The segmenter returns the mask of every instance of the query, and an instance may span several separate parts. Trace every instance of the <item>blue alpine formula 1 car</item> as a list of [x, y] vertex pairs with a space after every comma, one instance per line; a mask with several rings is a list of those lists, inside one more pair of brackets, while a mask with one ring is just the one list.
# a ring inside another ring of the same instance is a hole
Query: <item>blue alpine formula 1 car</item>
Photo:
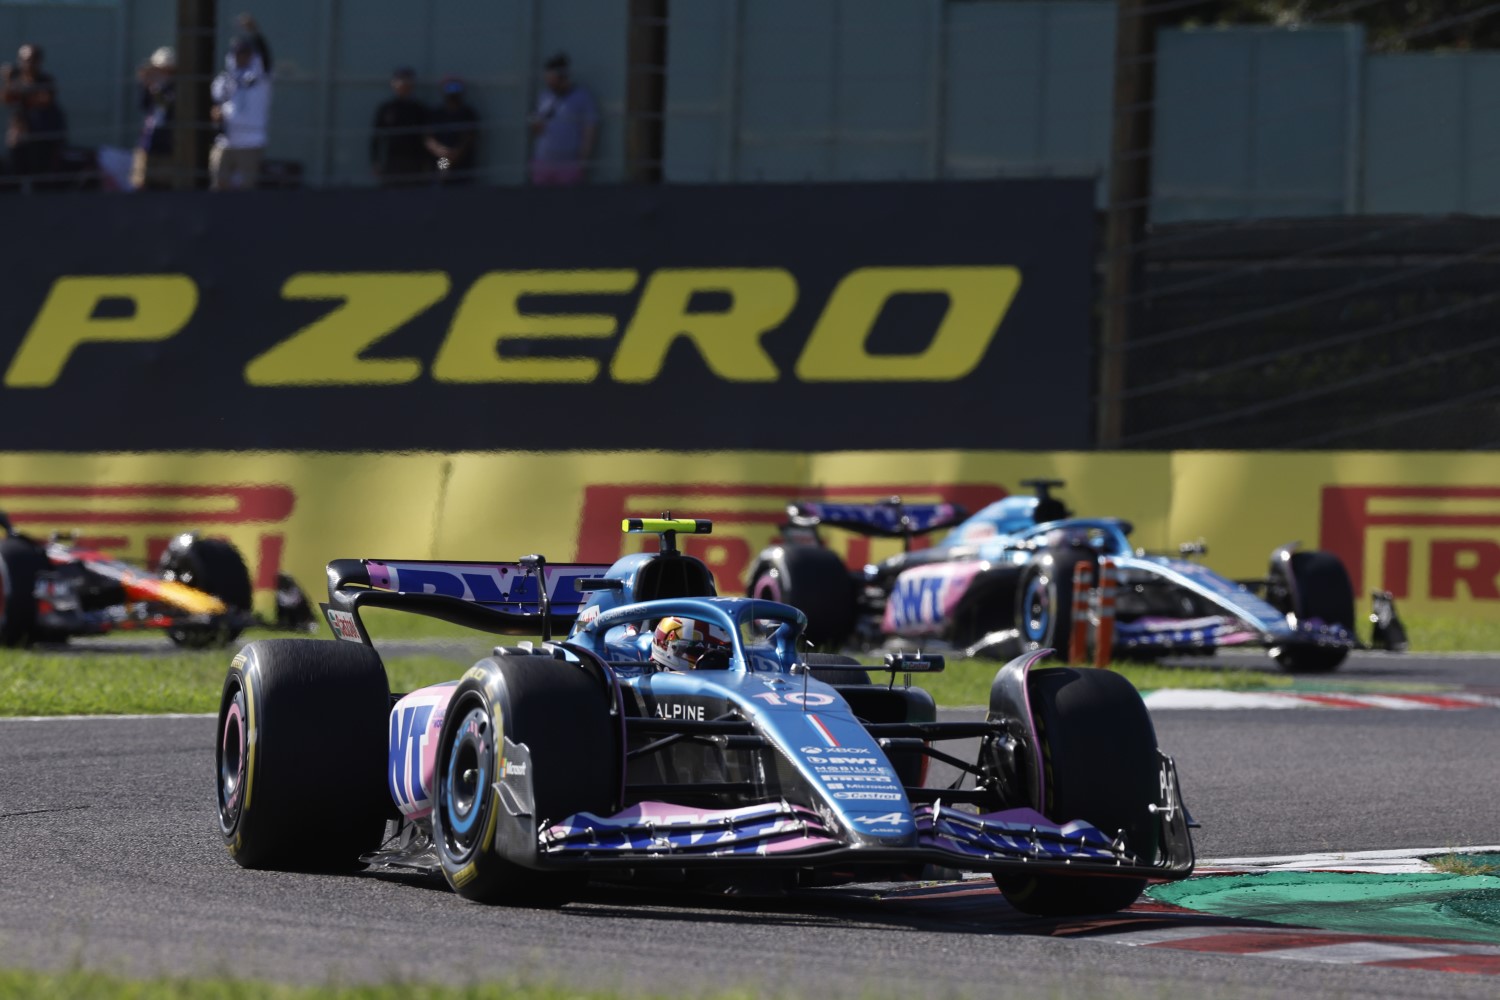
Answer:
[[[661, 551], [627, 555], [609, 567], [551, 563], [532, 555], [512, 564], [345, 560], [330, 563], [327, 617], [339, 641], [252, 641], [234, 658], [223, 688], [216, 744], [219, 827], [233, 859], [250, 868], [326, 868], [361, 863], [441, 875], [458, 894], [481, 901], [551, 904], [566, 900], [589, 879], [783, 889], [930, 876], [934, 868], [987, 871], [1013, 905], [1029, 913], [1055, 915], [1116, 911], [1134, 901], [1148, 879], [1180, 879], [1193, 870], [1193, 847], [1173, 761], [1158, 749], [1151, 720], [1136, 690], [1110, 671], [1037, 666], [1045, 650], [1024, 655], [997, 671], [984, 721], [940, 722], [932, 699], [909, 676], [943, 669], [942, 657], [892, 654], [881, 669], [838, 655], [804, 653], [806, 616], [792, 606], [756, 598], [720, 598], [707, 567], [674, 546], [677, 532], [708, 532], [709, 522], [665, 518], [625, 522], [628, 529], [661, 533]], [[542, 641], [497, 648], [451, 682], [395, 695], [359, 616], [368, 607], [405, 609], [499, 634], [542, 636]], [[935, 786], [927, 780], [934, 759], [956, 770], [959, 778]], [[964, 758], [938, 748], [949, 740], [975, 747]], [[871, 670], [890, 672], [886, 682], [871, 684]]]
[[[1117, 577], [1114, 653], [1125, 656], [1200, 653], [1227, 646], [1259, 645], [1289, 672], [1321, 672], [1335, 669], [1358, 643], [1354, 631], [1354, 596], [1347, 572], [1336, 555], [1284, 545], [1273, 551], [1265, 579], [1232, 581], [1188, 557], [1206, 553], [1201, 542], [1182, 546], [1176, 556], [1149, 554], [1130, 545], [1131, 523], [1117, 518], [1076, 518], [1051, 492], [1059, 481], [1031, 480], [1036, 496], [1008, 496], [971, 515], [950, 504], [905, 505], [897, 498], [874, 504], [793, 503], [780, 543], [761, 552], [750, 573], [748, 594], [796, 605], [810, 616], [809, 634], [820, 646], [838, 648], [850, 643], [866, 648], [915, 643], [929, 649], [936, 643], [974, 655], [1068, 647], [1072, 623], [1075, 568], [1083, 562], [1097, 585], [1102, 559], [1112, 561]], [[869, 535], [903, 538], [906, 551], [853, 572], [821, 541], [820, 527], [836, 527]], [[1404, 641], [1388, 594], [1376, 593], [1377, 643], [1397, 649]], [[912, 550], [912, 538], [945, 528], [951, 530], [930, 548]]]

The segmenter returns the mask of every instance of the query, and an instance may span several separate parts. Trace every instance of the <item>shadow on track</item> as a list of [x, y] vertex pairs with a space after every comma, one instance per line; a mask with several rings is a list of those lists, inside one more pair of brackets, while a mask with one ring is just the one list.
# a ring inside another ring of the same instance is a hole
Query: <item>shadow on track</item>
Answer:
[[[1195, 912], [1155, 902], [1144, 896], [1124, 912], [1072, 918], [1041, 918], [1025, 915], [1011, 907], [987, 879], [948, 883], [866, 884], [827, 888], [741, 894], [670, 887], [591, 883], [581, 897], [561, 908], [571, 916], [585, 919], [680, 923], [684, 918], [725, 927], [851, 928], [931, 931], [989, 936], [1083, 937], [1178, 928], [1234, 928], [1283, 926], [1257, 921]], [[440, 877], [381, 869], [368, 869], [355, 876], [393, 882], [414, 888], [447, 893], [451, 891]]]

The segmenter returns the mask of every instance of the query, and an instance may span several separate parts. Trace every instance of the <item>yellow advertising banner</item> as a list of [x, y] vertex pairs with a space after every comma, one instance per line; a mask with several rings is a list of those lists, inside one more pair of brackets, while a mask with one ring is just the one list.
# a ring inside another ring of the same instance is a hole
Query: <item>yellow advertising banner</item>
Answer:
[[[684, 547], [710, 564], [726, 593], [740, 587], [756, 553], [778, 535], [788, 500], [807, 499], [877, 500], [897, 494], [910, 501], [949, 500], [973, 511], [1039, 477], [1066, 481], [1061, 497], [1080, 515], [1122, 517], [1134, 523], [1133, 541], [1144, 550], [1174, 552], [1179, 542], [1206, 540], [1208, 565], [1233, 578], [1263, 575], [1271, 548], [1293, 540], [1340, 555], [1362, 597], [1375, 588], [1392, 590], [1406, 612], [1500, 618], [1500, 462], [1486, 455], [1443, 453], [1056, 453], [939, 451], [816, 453], [749, 452], [475, 453], [0, 453], [0, 504], [20, 530], [39, 536], [64, 531], [99, 549], [151, 562], [179, 531], [230, 538], [246, 556], [262, 610], [268, 610], [277, 572], [291, 573], [313, 597], [322, 596], [324, 564], [338, 557], [506, 560], [537, 551], [556, 561], [608, 561], [644, 540], [618, 533], [621, 517], [662, 514], [714, 519], [714, 534], [684, 539]], [[899, 543], [828, 531], [827, 537], [854, 567], [892, 553]]]

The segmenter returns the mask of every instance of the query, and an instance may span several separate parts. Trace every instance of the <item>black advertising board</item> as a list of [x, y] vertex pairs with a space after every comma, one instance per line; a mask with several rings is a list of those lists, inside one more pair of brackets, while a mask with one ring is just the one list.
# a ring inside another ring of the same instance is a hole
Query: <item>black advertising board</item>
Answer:
[[999, 182], [287, 192], [244, 194], [55, 195], [5, 199], [8, 240], [0, 250], [0, 450], [294, 449], [395, 450], [1086, 448], [1089, 442], [1092, 185], [1085, 180]]

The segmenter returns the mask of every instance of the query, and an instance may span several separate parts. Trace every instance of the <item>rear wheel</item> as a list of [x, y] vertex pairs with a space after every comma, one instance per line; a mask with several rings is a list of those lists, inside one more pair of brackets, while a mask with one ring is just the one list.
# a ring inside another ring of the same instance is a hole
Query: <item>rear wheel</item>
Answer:
[[[1354, 633], [1354, 593], [1346, 568], [1338, 557], [1328, 552], [1293, 552], [1288, 563], [1294, 586], [1285, 589], [1287, 604], [1295, 594], [1296, 607], [1283, 609], [1297, 613], [1299, 622], [1341, 626]], [[1347, 658], [1348, 649], [1344, 647], [1327, 647], [1308, 644], [1274, 647], [1271, 655], [1284, 670], [1294, 673], [1321, 673], [1334, 671]]]
[[[1044, 789], [1040, 812], [1059, 824], [1082, 818], [1112, 838], [1119, 833], [1140, 864], [1153, 864], [1158, 849], [1159, 823], [1151, 808], [1160, 798], [1160, 767], [1154, 728], [1144, 704], [1133, 686], [1117, 674], [1104, 670], [1049, 667], [1031, 672], [1028, 691], [1044, 768]], [[1046, 916], [1064, 916], [1118, 911], [1131, 904], [1144, 890], [1145, 878], [1047, 875], [997, 875], [995, 880], [1008, 902], [1025, 913]]]
[[503, 806], [493, 785], [505, 774], [505, 741], [527, 746], [534, 808], [528, 832], [532, 846], [541, 825], [557, 823], [580, 812], [609, 815], [619, 796], [622, 782], [621, 738], [609, 712], [614, 696], [595, 675], [579, 665], [544, 655], [517, 655], [482, 659], [457, 687], [448, 708], [437, 751], [433, 795], [433, 836], [447, 881], [460, 896], [482, 902], [541, 906], [560, 905], [581, 888], [582, 878], [570, 872], [542, 872], [509, 861], [496, 850], [497, 828]]
[[244, 867], [307, 870], [355, 866], [361, 854], [377, 849], [392, 805], [386, 781], [389, 693], [385, 669], [375, 650], [356, 644], [313, 640], [274, 640], [249, 643], [233, 660], [222, 690], [216, 742], [216, 761], [220, 831], [234, 860]]
[[749, 596], [791, 605], [802, 611], [809, 618], [805, 636], [817, 646], [830, 649], [841, 648], [854, 631], [857, 618], [858, 591], [854, 579], [838, 555], [830, 550], [815, 546], [790, 546], [783, 549], [782, 566], [765, 566], [750, 583]]
[[37, 574], [51, 565], [44, 551], [37, 546], [21, 538], [2, 538], [0, 542], [0, 647], [25, 645], [33, 639], [36, 614], [34, 591]]
[[[230, 543], [222, 539], [194, 538], [185, 545], [172, 544], [163, 554], [158, 567], [163, 576], [219, 598], [232, 613], [249, 611], [252, 606], [252, 588], [250, 574], [238, 550]], [[188, 648], [202, 648], [214, 645], [225, 645], [237, 638], [241, 631], [239, 627], [193, 626], [185, 625], [168, 629], [168, 635], [172, 642]]]

